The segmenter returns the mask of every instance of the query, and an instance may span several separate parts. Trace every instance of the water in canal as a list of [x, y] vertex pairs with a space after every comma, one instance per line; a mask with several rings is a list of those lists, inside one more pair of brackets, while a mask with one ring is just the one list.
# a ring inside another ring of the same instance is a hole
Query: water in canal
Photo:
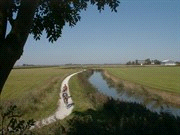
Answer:
[[101, 72], [94, 72], [92, 76], [89, 79], [90, 83], [97, 88], [99, 92], [111, 97], [117, 100], [128, 102], [134, 102], [136, 103], [145, 105], [148, 109], [154, 112], [160, 113], [161, 111], [163, 112], [167, 112], [175, 116], [180, 116], [180, 108], [172, 107], [174, 106], [164, 104], [160, 104], [153, 100], [148, 102], [149, 103], [144, 102], [146, 101], [144, 96], [130, 95], [125, 90], [119, 91], [116, 90], [116, 88], [110, 87], [108, 85], [106, 81], [107, 80], [104, 80]]

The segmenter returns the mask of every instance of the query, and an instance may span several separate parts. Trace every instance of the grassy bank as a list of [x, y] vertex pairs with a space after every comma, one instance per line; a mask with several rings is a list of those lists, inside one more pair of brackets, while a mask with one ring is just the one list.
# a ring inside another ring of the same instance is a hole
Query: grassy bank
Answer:
[[120, 79], [128, 81], [145, 86], [147, 86], [156, 89], [173, 92], [180, 93], [180, 67], [124, 67], [120, 68], [106, 68], [107, 71], [114, 76]]
[[75, 104], [74, 112], [84, 112], [90, 109], [95, 110], [96, 110], [102, 107], [102, 105], [107, 99], [106, 97], [99, 93], [98, 92], [95, 87], [92, 86], [88, 81], [89, 76], [93, 73], [92, 72], [91, 70], [88, 71], [73, 77], [72, 78], [70, 81], [70, 90], [72, 97], [73, 100]]
[[180, 118], [176, 118], [173, 116], [171, 116], [167, 113], [163, 113], [159, 114], [149, 111], [145, 106], [134, 103], [129, 103], [118, 101], [112, 99], [108, 99], [104, 96], [96, 92], [94, 88], [87, 81], [89, 74], [84, 73], [73, 77], [70, 81], [70, 90], [75, 106], [73, 113], [69, 117], [62, 121], [59, 121], [51, 125], [38, 130], [38, 134], [52, 134], [57, 135], [61, 134], [70, 135], [80, 135], [91, 134], [95, 135], [106, 134], [161, 134], [179, 134], [180, 132], [179, 123], [180, 125]]
[[83, 115], [89, 115], [89, 112], [94, 111], [96, 111], [102, 109], [105, 102], [107, 102], [108, 98], [105, 96], [97, 92], [96, 88], [91, 85], [88, 81], [88, 79], [92, 73], [91, 69], [86, 72], [84, 72], [76, 75], [71, 78], [69, 82], [70, 94], [71, 94], [74, 105], [74, 108], [72, 114], [64, 119], [51, 124], [35, 131], [35, 133], [40, 134], [49, 134], [56, 134], [58, 135], [63, 133], [61, 132], [68, 132], [66, 131], [73, 127], [75, 127], [71, 125], [71, 120], [72, 120], [82, 114]]
[[40, 129], [36, 129], [33, 134], [48, 134], [57, 135], [61, 134], [70, 135], [79, 135], [92, 134], [97, 135], [106, 134], [110, 135], [111, 134], [180, 134], [180, 130], [179, 126], [180, 122], [180, 118], [175, 118], [174, 116], [170, 116], [168, 113], [164, 113], [158, 114], [154, 112], [151, 112], [142, 105], [134, 103], [129, 103], [118, 101], [112, 100], [114, 99], [109, 99], [105, 96], [98, 93], [94, 87], [87, 81], [92, 72], [88, 71], [74, 76], [70, 80], [70, 91], [75, 107], [72, 114], [63, 120], [58, 121], [50, 125], [44, 127]]
[[6, 83], [2, 93], [1, 96], [1, 103], [5, 106], [12, 104], [16, 104], [21, 111], [24, 115], [23, 117], [28, 119], [33, 117], [36, 121], [37, 120], [41, 119], [50, 115], [57, 109], [57, 103], [59, 96], [60, 86], [63, 79], [68, 75], [81, 69], [62, 69], [58, 67], [50, 67], [48, 68], [41, 68], [19, 69], [14, 69], [11, 73]]

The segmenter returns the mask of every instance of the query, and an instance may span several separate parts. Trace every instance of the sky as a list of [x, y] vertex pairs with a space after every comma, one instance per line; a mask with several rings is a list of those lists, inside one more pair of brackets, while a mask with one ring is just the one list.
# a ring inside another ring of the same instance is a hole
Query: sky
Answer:
[[76, 26], [71, 28], [67, 25], [63, 28], [62, 35], [55, 43], [49, 43], [44, 33], [40, 41], [36, 41], [34, 40], [32, 35], [29, 36], [25, 46], [23, 56], [16, 63], [16, 65], [29, 64], [47, 65], [76, 64], [122, 64], [136, 59], [143, 60], [148, 58], [162, 60], [168, 59], [176, 61], [180, 61], [180, 0], [121, 0], [117, 13], [111, 12], [109, 8], [105, 6], [105, 10], [99, 13], [96, 6], [90, 5], [87, 10], [81, 12], [81, 20]]

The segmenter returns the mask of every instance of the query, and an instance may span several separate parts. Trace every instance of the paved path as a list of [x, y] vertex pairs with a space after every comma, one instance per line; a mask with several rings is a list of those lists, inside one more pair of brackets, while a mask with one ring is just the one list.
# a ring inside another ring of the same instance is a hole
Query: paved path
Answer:
[[69, 97], [70, 95], [69, 88], [69, 87], [68, 83], [70, 78], [75, 75], [84, 71], [79, 71], [81, 72], [77, 72], [70, 75], [64, 79], [61, 85], [60, 92], [59, 97], [60, 95], [60, 98], [58, 102], [58, 107], [56, 112], [54, 112], [56, 113], [52, 115], [47, 118], [44, 119], [40, 121], [38, 121], [34, 124], [36, 125], [30, 128], [32, 129], [36, 127], [39, 128], [40, 128], [44, 126], [54, 122], [60, 119], [64, 119], [66, 116], [70, 115], [74, 107], [73, 104], [72, 98], [70, 97], [68, 99], [68, 103], [67, 105], [65, 104], [62, 96], [63, 91], [63, 87], [66, 83], [67, 89], [66, 93], [67, 93]]

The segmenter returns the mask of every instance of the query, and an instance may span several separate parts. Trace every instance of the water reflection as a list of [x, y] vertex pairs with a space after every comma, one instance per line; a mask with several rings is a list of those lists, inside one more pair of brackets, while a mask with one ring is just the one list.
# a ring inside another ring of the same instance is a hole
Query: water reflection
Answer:
[[128, 92], [124, 90], [120, 91], [118, 91], [114, 88], [113, 87], [109, 87], [106, 81], [104, 80], [102, 75], [101, 72], [94, 72], [92, 76], [89, 79], [90, 83], [94, 85], [98, 90], [100, 92], [117, 100], [128, 102], [131, 102], [140, 104], [144, 105], [150, 110], [154, 112], [160, 113], [161, 111], [163, 112], [167, 112], [175, 116], [180, 116], [180, 109], [169, 105], [167, 105], [163, 103], [158, 102], [154, 100], [151, 100], [147, 102], [147, 100], [145, 96], [135, 95], [134, 94], [132, 95], [128, 94]]

